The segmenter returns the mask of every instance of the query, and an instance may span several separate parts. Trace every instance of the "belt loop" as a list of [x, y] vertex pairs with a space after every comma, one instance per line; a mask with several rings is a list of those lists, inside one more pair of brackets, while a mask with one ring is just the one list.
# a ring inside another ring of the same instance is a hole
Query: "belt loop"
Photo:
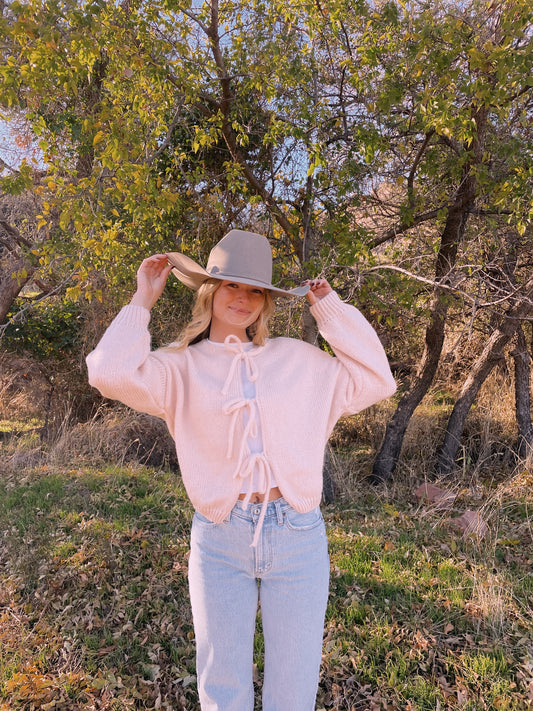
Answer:
[[278, 499], [273, 502], [274, 503], [276, 512], [278, 525], [281, 526], [283, 525], [283, 513], [281, 507], [281, 503]]

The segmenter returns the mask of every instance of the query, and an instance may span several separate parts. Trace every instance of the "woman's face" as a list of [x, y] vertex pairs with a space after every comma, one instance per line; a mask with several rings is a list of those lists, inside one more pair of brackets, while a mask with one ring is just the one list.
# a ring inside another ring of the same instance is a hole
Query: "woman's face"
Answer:
[[265, 289], [249, 285], [228, 281], [223, 281], [214, 294], [212, 308], [212, 317], [210, 335], [211, 340], [218, 340], [223, 341], [226, 336], [232, 334], [236, 335], [242, 340], [248, 340], [245, 330], [256, 321], [262, 311], [265, 301]]

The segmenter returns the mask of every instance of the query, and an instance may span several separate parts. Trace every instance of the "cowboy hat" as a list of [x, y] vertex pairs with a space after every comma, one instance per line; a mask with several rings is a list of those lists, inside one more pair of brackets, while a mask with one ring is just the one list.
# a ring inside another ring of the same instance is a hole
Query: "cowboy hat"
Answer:
[[272, 253], [269, 241], [265, 236], [255, 233], [234, 229], [224, 236], [212, 249], [205, 269], [184, 254], [175, 252], [167, 254], [168, 261], [172, 266], [172, 273], [188, 287], [196, 290], [208, 279], [226, 280], [264, 288], [272, 291], [274, 295], [303, 296], [309, 291], [309, 286], [302, 286], [290, 290], [286, 290], [275, 287], [271, 284], [272, 274]]

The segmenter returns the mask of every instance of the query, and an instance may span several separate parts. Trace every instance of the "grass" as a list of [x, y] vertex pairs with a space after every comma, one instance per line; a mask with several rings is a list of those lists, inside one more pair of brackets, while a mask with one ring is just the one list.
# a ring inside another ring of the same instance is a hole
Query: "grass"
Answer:
[[[14, 433], [0, 443], [0, 611], [0, 711], [163, 709], [197, 711], [193, 632], [187, 590], [188, 537], [192, 511], [178, 477], [166, 463], [171, 463], [167, 440], [151, 422], [113, 411], [108, 416], [60, 432], [55, 442], [41, 442], [35, 430], [4, 419], [1, 429]], [[324, 635], [324, 654], [317, 704], [317, 711], [520, 711], [533, 708], [533, 477], [524, 461], [513, 471], [494, 448], [493, 430], [510, 431], [489, 392], [486, 397], [492, 429], [480, 437], [465, 438], [462, 476], [446, 485], [457, 494], [453, 510], [444, 512], [417, 502], [412, 494], [428, 470], [428, 455], [438, 445], [434, 414], [423, 410], [412, 424], [394, 485], [371, 490], [359, 477], [369, 466], [381, 435], [384, 416], [374, 407], [369, 417], [343, 421], [337, 429], [332, 460], [341, 497], [332, 505], [323, 507], [330, 542], [331, 586]], [[485, 538], [463, 537], [451, 522], [467, 509], [479, 511], [489, 527]], [[146, 453], [158, 442], [155, 453], [162, 464], [150, 467], [130, 462], [131, 440], [139, 441], [146, 434]], [[261, 692], [263, 642], [259, 615], [254, 649], [258, 700]]]
[[[61, 468], [45, 465], [22, 472], [6, 472], [0, 479], [0, 704], [2, 711], [22, 709], [188, 709], [198, 709], [195, 682], [193, 635], [186, 583], [188, 535], [192, 511], [175, 473], [136, 465]], [[362, 484], [346, 498], [324, 508], [330, 543], [331, 589], [325, 629], [324, 656], [317, 708], [352, 711], [461, 709], [518, 711], [531, 708], [533, 693], [533, 546], [531, 534], [531, 476], [525, 470], [511, 485], [484, 493], [490, 533], [484, 541], [461, 537], [442, 513], [420, 508], [405, 485], [393, 491], [370, 490]], [[260, 634], [255, 644], [259, 695], [262, 671]], [[473, 505], [464, 492], [455, 506]]]
[[0, 556], [1, 600], [0, 611], [0, 697], [1, 709], [48, 708], [153, 708], [158, 699], [153, 689], [182, 680], [180, 695], [185, 706], [188, 700], [183, 681], [194, 672], [191, 624], [187, 598], [185, 572], [190, 509], [174, 475], [141, 468], [78, 469], [59, 471], [44, 467], [27, 473], [22, 481], [8, 477], [0, 482], [0, 528], [4, 545]]
[[[355, 506], [333, 508], [328, 515], [333, 576], [326, 634], [326, 664], [332, 664], [334, 673], [324, 673], [320, 697], [323, 708], [360, 709], [525, 709], [531, 707], [533, 684], [531, 672], [533, 659], [531, 614], [533, 599], [531, 592], [533, 553], [531, 536], [521, 540], [520, 548], [508, 535], [515, 525], [522, 534], [528, 518], [497, 521], [501, 532], [505, 529], [506, 536], [483, 542], [462, 538], [439, 517], [426, 516], [403, 495], [390, 502], [369, 493]], [[524, 503], [508, 501], [506, 510], [525, 512]], [[344, 684], [334, 678], [344, 677]]]

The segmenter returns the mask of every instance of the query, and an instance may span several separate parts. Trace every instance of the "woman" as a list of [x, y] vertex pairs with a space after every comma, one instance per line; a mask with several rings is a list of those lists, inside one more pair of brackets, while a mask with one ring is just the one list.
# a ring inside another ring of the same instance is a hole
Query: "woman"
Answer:
[[[395, 384], [377, 335], [358, 310], [342, 302], [325, 279], [313, 280], [290, 292], [271, 285], [272, 254], [266, 237], [233, 229], [212, 249], [206, 269], [181, 254], [156, 255], [144, 260], [138, 272], [136, 293], [111, 324], [96, 349], [87, 358], [90, 382], [104, 395], [165, 420], [175, 440], [183, 481], [195, 510], [192, 527], [189, 582], [197, 651], [198, 687], [202, 711], [251, 711], [253, 707], [253, 646], [257, 609], [260, 600], [265, 649], [263, 711], [311, 711], [315, 707], [329, 579], [329, 563], [325, 530], [320, 508], [324, 448], [338, 417], [357, 412], [394, 393]], [[171, 270], [188, 287], [198, 290], [192, 320], [177, 344], [151, 352], [148, 328], [150, 310], [161, 294]], [[304, 342], [286, 338], [267, 339], [267, 324], [273, 296], [306, 295], [319, 328], [335, 353], [334, 357]]]

